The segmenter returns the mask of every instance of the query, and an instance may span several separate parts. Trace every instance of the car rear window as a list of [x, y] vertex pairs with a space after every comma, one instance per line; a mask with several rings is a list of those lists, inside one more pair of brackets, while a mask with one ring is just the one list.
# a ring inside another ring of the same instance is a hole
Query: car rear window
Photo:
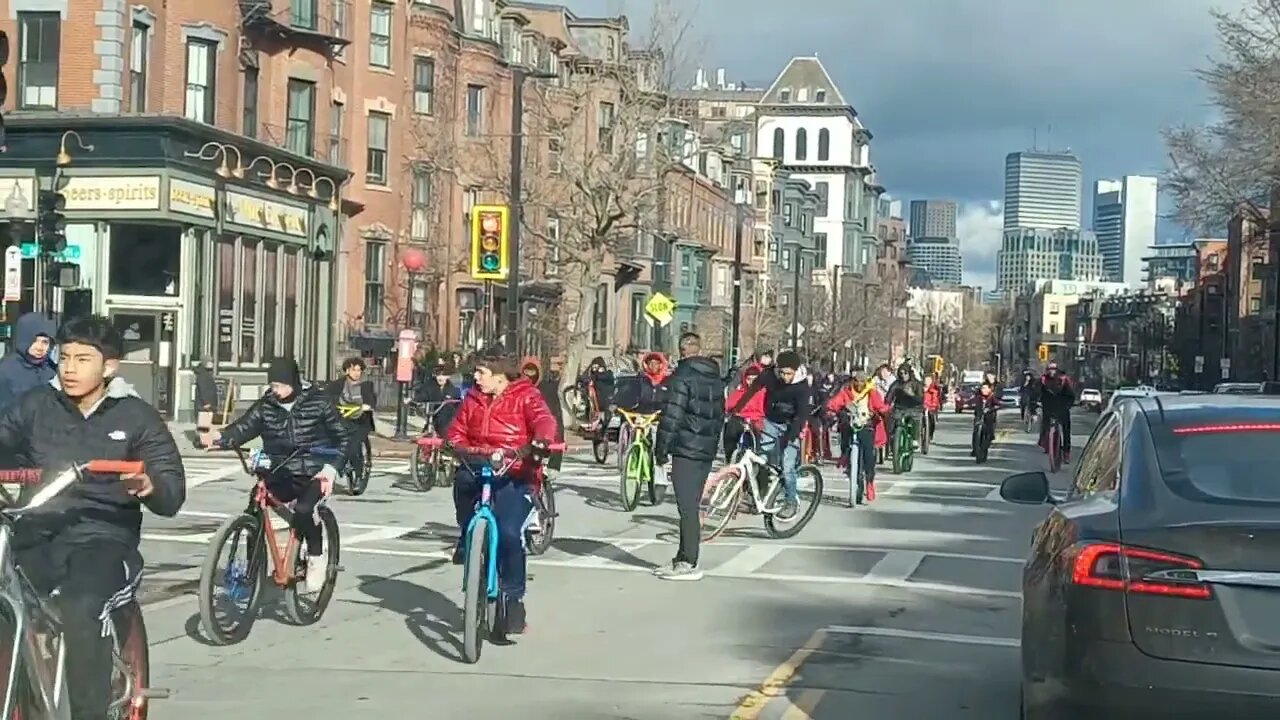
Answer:
[[1280, 503], [1280, 475], [1275, 470], [1280, 457], [1280, 423], [1240, 422], [1204, 422], [1167, 426], [1153, 432], [1161, 474], [1172, 489], [1182, 495], [1199, 499], [1261, 504]]

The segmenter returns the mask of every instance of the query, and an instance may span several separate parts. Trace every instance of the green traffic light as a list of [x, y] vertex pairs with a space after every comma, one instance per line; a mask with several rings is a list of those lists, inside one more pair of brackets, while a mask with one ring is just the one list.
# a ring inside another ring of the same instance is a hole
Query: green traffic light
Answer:
[[495, 254], [486, 254], [481, 257], [480, 265], [484, 271], [491, 272], [499, 271], [500, 263], [499, 257]]

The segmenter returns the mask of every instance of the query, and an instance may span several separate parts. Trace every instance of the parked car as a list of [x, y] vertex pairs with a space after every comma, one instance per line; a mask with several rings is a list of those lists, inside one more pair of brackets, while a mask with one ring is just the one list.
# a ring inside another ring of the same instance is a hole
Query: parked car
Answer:
[[968, 411], [973, 411], [977, 405], [977, 394], [980, 384], [962, 384], [955, 396], [954, 409], [955, 413], [962, 413]]
[[1081, 391], [1078, 401], [1078, 404], [1086, 408], [1095, 412], [1101, 412], [1103, 405], [1103, 399], [1101, 391], [1095, 388], [1086, 388]]
[[1020, 397], [1018, 388], [1014, 387], [1005, 387], [1000, 392], [999, 398], [1001, 407], [1006, 408], [1017, 408]]
[[1052, 720], [1087, 717], [1202, 718], [1215, 716], [1256, 719], [1280, 717], [1280, 628], [1275, 619], [1280, 600], [1280, 573], [1275, 561], [1280, 543], [1280, 483], [1275, 482], [1274, 463], [1280, 452], [1280, 398], [1164, 395], [1131, 398], [1104, 413], [1084, 449], [1065, 497], [1052, 496], [1047, 476], [1039, 471], [1016, 474], [1003, 481], [1000, 496], [1014, 503], [1047, 505], [1048, 517], [1035, 529], [1022, 580], [1022, 717], [1026, 720]]

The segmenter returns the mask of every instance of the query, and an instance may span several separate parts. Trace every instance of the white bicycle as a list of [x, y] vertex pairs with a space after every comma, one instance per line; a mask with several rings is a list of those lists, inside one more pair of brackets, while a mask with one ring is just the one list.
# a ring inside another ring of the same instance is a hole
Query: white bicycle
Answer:
[[[769, 466], [766, 457], [749, 448], [742, 447], [735, 451], [735, 460], [709, 476], [704, 490], [701, 509], [702, 540], [707, 543], [724, 532], [746, 502], [746, 512], [762, 515], [766, 532], [773, 538], [790, 538], [798, 534], [814, 516], [823, 498], [824, 479], [816, 466], [805, 464], [797, 468], [797, 489], [802, 504], [807, 500], [808, 504], [791, 517], [785, 519], [777, 516], [783, 505], [784, 484], [781, 472]], [[768, 486], [761, 492], [759, 479], [768, 477]], [[747, 487], [747, 495], [743, 495], [743, 487]]]

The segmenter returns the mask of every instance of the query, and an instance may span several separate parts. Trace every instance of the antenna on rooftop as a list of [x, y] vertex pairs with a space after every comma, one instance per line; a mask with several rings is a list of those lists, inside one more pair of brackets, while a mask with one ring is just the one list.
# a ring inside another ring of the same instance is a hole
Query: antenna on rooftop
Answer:
[[1052, 126], [1050, 123], [1047, 128], [1047, 150], [1052, 152]]

